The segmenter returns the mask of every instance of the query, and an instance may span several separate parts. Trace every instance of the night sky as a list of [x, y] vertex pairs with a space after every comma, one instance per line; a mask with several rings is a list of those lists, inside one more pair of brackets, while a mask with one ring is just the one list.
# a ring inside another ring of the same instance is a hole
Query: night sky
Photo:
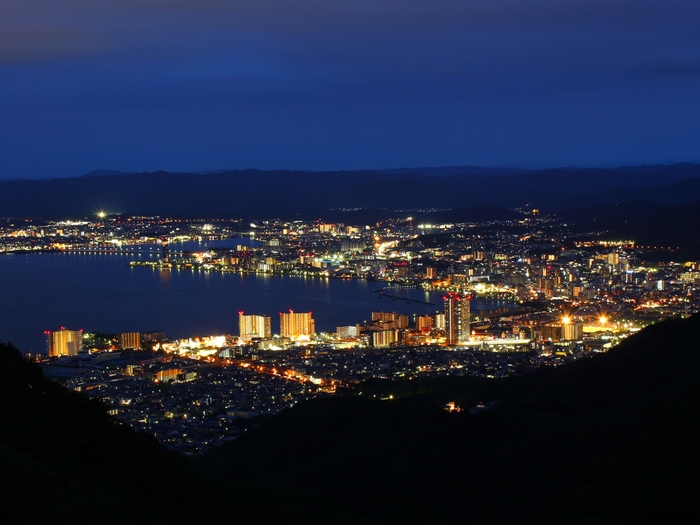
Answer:
[[347, 169], [463, 165], [541, 167], [700, 162], [700, 2], [696, 0], [164, 0], [3, 0], [0, 4], [0, 178], [76, 177], [94, 169], [198, 171], [226, 168]]

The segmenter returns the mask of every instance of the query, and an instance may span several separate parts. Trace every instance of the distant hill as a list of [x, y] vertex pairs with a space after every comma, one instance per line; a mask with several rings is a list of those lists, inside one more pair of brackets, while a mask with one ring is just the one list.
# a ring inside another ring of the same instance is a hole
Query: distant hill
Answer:
[[574, 224], [574, 229], [579, 232], [594, 231], [606, 231], [605, 238], [634, 240], [640, 246], [670, 247], [677, 251], [666, 254], [666, 258], [674, 258], [700, 259], [700, 200], [680, 205], [668, 205], [655, 202], [635, 202], [623, 202], [617, 205], [603, 205], [586, 208], [579, 208], [562, 213], [563, 219]]
[[562, 169], [534, 171], [469, 167], [327, 172], [238, 170], [201, 173], [171, 173], [162, 171], [134, 174], [104, 171], [92, 172], [88, 176], [62, 179], [0, 181], [0, 217], [26, 216], [56, 218], [91, 216], [101, 209], [113, 213], [138, 214], [218, 216], [240, 216], [302, 213], [309, 210], [322, 210], [359, 208], [381, 210], [464, 209], [485, 205], [499, 206], [511, 209], [529, 203], [546, 211], [559, 211], [578, 207], [638, 200], [677, 204], [700, 200], [700, 165], [680, 164], [669, 166], [648, 166], [607, 169]]
[[469, 174], [473, 174], [485, 176], [500, 175], [510, 175], [520, 173], [528, 173], [534, 170], [506, 167], [499, 167], [495, 168], [489, 167], [465, 166], [450, 166], [446, 167], [432, 167], [410, 168], [403, 168], [380, 170], [375, 170], [379, 173], [394, 174], [406, 174], [436, 176], [448, 176]]
[[[511, 220], [523, 217], [521, 213], [499, 206], [485, 205], [467, 208], [429, 211], [421, 210], [360, 209], [344, 210], [335, 209], [331, 210], [314, 209], [310, 210], [302, 210], [291, 212], [277, 212], [275, 216], [285, 220], [314, 220], [318, 219], [331, 223], [362, 224], [372, 224], [391, 219], [401, 219], [406, 220], [411, 218], [415, 224], [428, 223], [458, 223]], [[246, 216], [251, 215], [249, 211]]]
[[90, 177], [113, 176], [122, 176], [131, 175], [134, 173], [128, 172], [124, 172], [113, 170], [101, 170], [97, 169], [99, 170], [94, 170], [84, 175], [83, 177]]

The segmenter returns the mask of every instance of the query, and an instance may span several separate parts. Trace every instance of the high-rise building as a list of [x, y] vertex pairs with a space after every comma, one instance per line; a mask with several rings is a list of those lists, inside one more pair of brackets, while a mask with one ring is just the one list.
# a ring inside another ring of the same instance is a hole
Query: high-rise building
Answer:
[[66, 330], [63, 326], [60, 331], [46, 332], [48, 354], [50, 357], [55, 356], [74, 356], [82, 351], [82, 330], [76, 331]]
[[429, 332], [436, 325], [435, 320], [433, 316], [429, 315], [425, 315], [417, 317], [416, 321], [417, 329], [422, 332]]
[[243, 311], [239, 311], [239, 335], [241, 339], [248, 340], [254, 338], [268, 339], [272, 337], [271, 328], [271, 317], [258, 315], [245, 315]]
[[385, 348], [394, 345], [399, 342], [399, 330], [383, 330], [381, 331], [376, 331], [372, 333], [372, 345], [376, 348]]
[[386, 312], [372, 312], [372, 321], [377, 321], [381, 325], [382, 329], [403, 329], [408, 327], [408, 317], [405, 315], [398, 314], [394, 312], [390, 313]]
[[469, 297], [462, 296], [456, 293], [450, 293], [442, 299], [444, 299], [445, 331], [447, 345], [456, 345], [462, 342], [468, 341], [470, 334], [470, 306]]
[[579, 340], [583, 338], [583, 322], [579, 321], [572, 320], [568, 318], [564, 318], [562, 322], [562, 326], [561, 339], [568, 341], [575, 341]]
[[138, 332], [128, 332], [126, 333], [121, 333], [119, 336], [119, 345], [121, 349], [139, 349], [141, 346], [141, 334]]
[[435, 323], [434, 327], [438, 330], [444, 330], [445, 328], [445, 314], [443, 313], [437, 313], [434, 315]]
[[311, 312], [301, 313], [295, 313], [291, 309], [289, 313], [280, 313], [280, 336], [288, 338], [294, 338], [300, 336], [312, 336], [315, 332], [315, 325]]

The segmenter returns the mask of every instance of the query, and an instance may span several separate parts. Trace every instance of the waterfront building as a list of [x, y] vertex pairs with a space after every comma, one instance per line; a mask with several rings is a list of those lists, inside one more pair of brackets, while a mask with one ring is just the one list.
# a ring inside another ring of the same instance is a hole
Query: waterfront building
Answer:
[[372, 312], [372, 321], [378, 323], [382, 329], [403, 329], [408, 327], [408, 317], [405, 315], [398, 314], [394, 312], [390, 313], [384, 312]]
[[49, 357], [58, 356], [74, 356], [82, 351], [82, 330], [76, 331], [72, 330], [68, 330], [62, 327], [60, 331], [46, 332], [48, 353]]
[[299, 313], [290, 310], [289, 313], [280, 313], [280, 336], [288, 338], [295, 338], [301, 336], [312, 336], [315, 332], [315, 325], [311, 312]]
[[239, 311], [239, 335], [242, 340], [249, 340], [255, 338], [269, 339], [272, 335], [271, 330], [271, 316], [251, 315], [246, 315], [243, 311]]
[[456, 345], [462, 342], [468, 341], [470, 336], [470, 305], [469, 298], [456, 293], [450, 293], [443, 298], [444, 302], [445, 329], [446, 341], [446, 345]]

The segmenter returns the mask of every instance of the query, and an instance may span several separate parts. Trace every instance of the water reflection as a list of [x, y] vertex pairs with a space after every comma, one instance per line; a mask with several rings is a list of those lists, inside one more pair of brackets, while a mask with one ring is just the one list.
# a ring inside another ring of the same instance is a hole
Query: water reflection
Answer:
[[[421, 289], [399, 289], [390, 291], [397, 299], [381, 298], [374, 292], [382, 283], [354, 280], [191, 271], [185, 270], [158, 270], [128, 267], [129, 260], [156, 257], [150, 253], [110, 255], [96, 254], [47, 253], [0, 256], [0, 287], [10, 300], [0, 302], [0, 339], [12, 341], [23, 350], [43, 351], [45, 346], [43, 331], [62, 327], [111, 332], [164, 330], [169, 337], [237, 333], [237, 311], [244, 310], [272, 316], [273, 333], [279, 329], [279, 312], [291, 309], [300, 312], [312, 310], [318, 331], [333, 331], [339, 326], [358, 323], [370, 319], [372, 311], [391, 311], [407, 315], [433, 313], [442, 310], [441, 293], [428, 293]], [[473, 301], [471, 311], [481, 315], [494, 308], [504, 313], [507, 303]], [[421, 301], [408, 303], [405, 299]]]

